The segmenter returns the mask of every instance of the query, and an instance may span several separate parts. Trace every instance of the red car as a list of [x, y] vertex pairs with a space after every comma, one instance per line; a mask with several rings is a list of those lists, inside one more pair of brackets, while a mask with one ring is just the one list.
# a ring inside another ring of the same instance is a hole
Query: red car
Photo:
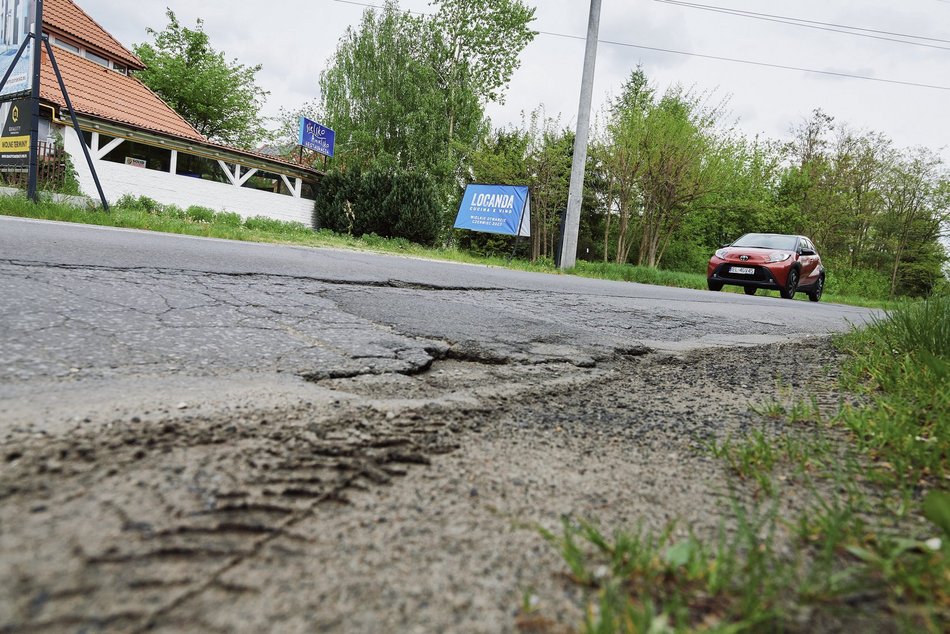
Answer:
[[754, 295], [758, 289], [778, 290], [783, 298], [792, 299], [796, 292], [805, 292], [812, 302], [820, 301], [825, 282], [825, 272], [818, 254], [811, 240], [803, 236], [776, 234], [749, 233], [744, 235], [730, 245], [717, 250], [709, 262], [707, 272], [708, 289], [719, 292], [725, 284], [742, 286], [747, 295]]

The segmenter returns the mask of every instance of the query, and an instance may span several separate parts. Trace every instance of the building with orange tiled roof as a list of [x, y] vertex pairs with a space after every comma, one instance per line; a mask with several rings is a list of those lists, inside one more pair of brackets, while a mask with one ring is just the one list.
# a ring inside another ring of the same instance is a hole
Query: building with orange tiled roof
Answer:
[[245, 217], [259, 215], [311, 224], [313, 206], [312, 193], [320, 173], [288, 160], [215, 143], [203, 136], [131, 73], [144, 68], [141, 60], [113, 37], [72, 0], [44, 0], [43, 24], [81, 129], [81, 139], [71, 127], [69, 115], [48, 55], [42, 51], [40, 92], [41, 102], [40, 139], [62, 135], [84, 193], [97, 191], [79, 142], [87, 144], [107, 199], [113, 202], [124, 195], [147, 196], [161, 203], [185, 207], [196, 205], [239, 213]]

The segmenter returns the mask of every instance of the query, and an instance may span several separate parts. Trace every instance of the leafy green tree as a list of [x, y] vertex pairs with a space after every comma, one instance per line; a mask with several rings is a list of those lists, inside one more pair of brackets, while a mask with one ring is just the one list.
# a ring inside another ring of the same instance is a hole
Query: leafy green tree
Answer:
[[168, 9], [166, 13], [169, 23], [161, 32], [150, 28], [146, 32], [154, 38], [154, 42], [134, 45], [134, 51], [147, 67], [136, 76], [201, 133], [212, 140], [242, 147], [250, 147], [267, 134], [259, 112], [268, 93], [255, 84], [255, 76], [262, 66], [244, 66], [235, 60], [227, 61], [222, 53], [213, 49], [203, 28], [203, 21], [199, 19], [194, 30], [182, 26], [172, 10]]
[[574, 132], [562, 127], [558, 119], [543, 116], [539, 110], [534, 116], [530, 133], [532, 144], [529, 149], [528, 166], [532, 190], [531, 225], [532, 259], [547, 258], [553, 260], [557, 244], [561, 214], [567, 207], [574, 138]]
[[367, 167], [376, 164], [443, 174], [447, 171], [444, 161], [444, 136], [439, 128], [441, 100], [435, 71], [426, 62], [424, 44], [426, 29], [424, 19], [399, 10], [395, 2], [389, 1], [379, 11], [365, 10], [359, 28], [349, 28], [339, 43], [331, 64], [320, 76], [321, 108], [327, 124], [337, 132], [337, 163], [347, 167]]
[[[654, 106], [655, 89], [650, 85], [642, 67], [638, 66], [624, 84], [619, 96], [611, 105], [606, 141], [602, 148], [595, 149], [594, 154], [603, 161], [607, 177], [607, 209], [611, 212], [615, 209], [617, 216], [615, 262], [620, 263], [626, 262], [634, 245], [636, 232], [639, 228], [639, 217], [642, 206], [642, 199], [639, 181], [644, 157], [641, 151], [645, 139], [647, 115]], [[609, 250], [610, 224], [608, 215], [604, 237], [604, 258]]]
[[794, 221], [788, 217], [787, 209], [776, 204], [776, 188], [782, 173], [782, 153], [777, 144], [757, 139], [750, 140], [740, 136], [733, 139], [723, 147], [719, 186], [704, 198], [701, 204], [688, 215], [682, 227], [674, 236], [664, 258], [664, 265], [687, 270], [702, 270], [714, 250], [745, 233], [762, 231], [793, 232]]
[[658, 265], [674, 234], [680, 229], [688, 215], [699, 203], [723, 184], [725, 138], [717, 128], [723, 115], [721, 105], [709, 104], [705, 96], [675, 87], [669, 90], [647, 116], [645, 137], [642, 148], [644, 166], [641, 173], [640, 186], [643, 197], [643, 214], [638, 264], [653, 267]]
[[909, 295], [927, 295], [935, 285], [946, 257], [938, 243], [942, 223], [946, 218], [950, 204], [945, 187], [942, 182], [943, 170], [941, 160], [930, 150], [919, 148], [906, 152], [888, 165], [881, 192], [885, 209], [880, 230], [892, 258], [890, 296], [894, 297], [900, 291]]
[[358, 28], [350, 28], [341, 40], [329, 66], [320, 76], [321, 108], [327, 124], [338, 132], [339, 164], [364, 166], [373, 165], [428, 173], [434, 178], [446, 204], [454, 195], [465, 172], [464, 166], [487, 130], [483, 106], [501, 98], [523, 49], [534, 35], [526, 26], [533, 18], [533, 10], [525, 8], [519, 0], [436, 0], [437, 11], [433, 17], [421, 17], [402, 11], [394, 0], [388, 0], [379, 10], [367, 9]]
[[519, 54], [533, 39], [536, 34], [527, 27], [534, 18], [534, 8], [527, 7], [519, 0], [434, 0], [439, 9], [429, 24], [433, 38], [430, 58], [445, 96], [445, 110], [448, 139], [454, 139], [457, 118], [469, 108], [468, 99], [463, 95], [470, 94], [481, 107], [492, 102], [503, 103], [505, 90], [519, 63]]

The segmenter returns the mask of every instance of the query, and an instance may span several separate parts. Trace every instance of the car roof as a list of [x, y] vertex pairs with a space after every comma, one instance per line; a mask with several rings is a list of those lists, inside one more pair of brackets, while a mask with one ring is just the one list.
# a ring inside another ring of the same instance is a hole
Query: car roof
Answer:
[[762, 235], [773, 236], [794, 237], [804, 239], [811, 241], [809, 237], [799, 234], [786, 234], [766, 232], [750, 232], [743, 234], [740, 237], [747, 235]]

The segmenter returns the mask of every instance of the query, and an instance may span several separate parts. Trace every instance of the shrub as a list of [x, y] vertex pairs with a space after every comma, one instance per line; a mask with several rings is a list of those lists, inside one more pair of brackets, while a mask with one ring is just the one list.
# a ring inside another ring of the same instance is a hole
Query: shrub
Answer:
[[890, 281], [886, 273], [876, 270], [838, 267], [834, 261], [825, 261], [825, 265], [827, 273], [826, 284], [826, 290], [829, 294], [862, 297], [869, 299], [884, 300], [889, 296]]
[[191, 221], [211, 223], [215, 218], [215, 212], [209, 208], [193, 205], [187, 208], [185, 214]]
[[191, 220], [187, 212], [176, 205], [159, 205], [159, 209], [158, 214], [165, 217], [181, 220]]
[[416, 173], [377, 169], [366, 172], [331, 172], [324, 177], [319, 186], [315, 202], [315, 227], [358, 236], [372, 233], [384, 238], [402, 238], [418, 243], [430, 245], [436, 241], [440, 230], [438, 195], [433, 182], [428, 176]]
[[132, 210], [150, 213], [160, 213], [163, 207], [160, 203], [146, 196], [135, 197], [130, 194], [125, 194], [116, 201], [115, 206]]
[[213, 221], [218, 224], [233, 227], [240, 227], [243, 221], [241, 217], [238, 213], [230, 212], [219, 212], [214, 214]]

